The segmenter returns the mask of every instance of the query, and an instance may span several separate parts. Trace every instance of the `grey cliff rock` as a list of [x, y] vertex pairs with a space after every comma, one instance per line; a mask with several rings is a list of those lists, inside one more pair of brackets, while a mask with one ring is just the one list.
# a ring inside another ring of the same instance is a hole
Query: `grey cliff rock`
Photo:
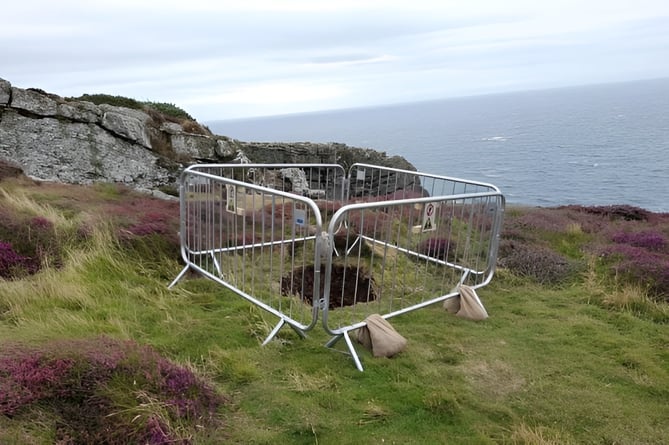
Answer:
[[9, 102], [11, 95], [11, 84], [7, 81], [3, 79], [0, 78], [0, 106], [7, 106]]
[[[356, 161], [410, 170], [416, 169], [402, 157], [388, 157], [385, 153], [369, 149], [355, 148], [340, 144], [243, 142], [223, 136], [214, 135], [193, 121], [173, 122], [154, 112], [66, 99], [37, 89], [23, 89], [12, 86], [9, 81], [0, 79], [0, 159], [17, 165], [29, 176], [42, 180], [84, 184], [96, 182], [119, 182], [139, 190], [156, 190], [162, 187], [174, 188], [180, 173], [188, 164], [207, 162], [228, 163], [337, 163], [347, 168]], [[299, 170], [283, 169], [298, 187], [304, 189]]]

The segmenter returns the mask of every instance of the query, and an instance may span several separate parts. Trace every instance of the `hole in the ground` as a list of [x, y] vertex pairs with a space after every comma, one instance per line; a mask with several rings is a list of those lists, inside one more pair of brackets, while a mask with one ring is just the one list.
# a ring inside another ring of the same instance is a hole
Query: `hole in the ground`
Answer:
[[[376, 300], [374, 281], [365, 273], [352, 266], [332, 265], [329, 308], [333, 309]], [[314, 266], [308, 266], [295, 268], [290, 274], [281, 278], [281, 291], [284, 296], [297, 295], [309, 303], [313, 305], [314, 274], [315, 270]], [[319, 298], [322, 297], [325, 284], [325, 266], [321, 266], [320, 291]]]

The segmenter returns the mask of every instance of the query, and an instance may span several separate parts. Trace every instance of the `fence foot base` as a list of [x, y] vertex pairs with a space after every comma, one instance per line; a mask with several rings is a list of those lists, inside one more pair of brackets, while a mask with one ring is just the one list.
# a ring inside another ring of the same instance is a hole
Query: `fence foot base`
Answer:
[[170, 289], [183, 277], [190, 267], [190, 265], [186, 265], [172, 282], [169, 284], [168, 289]]
[[262, 346], [264, 346], [270, 342], [278, 333], [279, 331], [286, 323], [302, 338], [306, 338], [306, 334], [291, 323], [287, 323], [283, 318], [281, 318], [277, 324], [272, 330], [265, 340], [263, 341]]
[[325, 345], [326, 347], [331, 348], [341, 339], [344, 338], [346, 344], [357, 369], [361, 372], [365, 371], [364, 370], [361, 363], [357, 353], [349, 336], [348, 331], [344, 331], [343, 333], [336, 335], [328, 341]]

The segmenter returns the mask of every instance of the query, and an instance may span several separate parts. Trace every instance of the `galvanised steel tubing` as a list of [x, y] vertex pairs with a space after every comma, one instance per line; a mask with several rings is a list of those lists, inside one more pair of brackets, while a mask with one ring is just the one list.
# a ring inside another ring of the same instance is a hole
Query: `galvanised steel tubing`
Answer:
[[[232, 252], [242, 250], [250, 249], [258, 247], [268, 247], [285, 244], [289, 241], [283, 240], [277, 241], [263, 242], [239, 246], [212, 249], [197, 251], [189, 251], [191, 255], [205, 255], [215, 253], [219, 253]], [[298, 238], [291, 238], [290, 242], [306, 241], [315, 239], [319, 238], [314, 235]]]
[[[193, 250], [188, 247], [186, 230], [187, 226], [186, 204], [185, 193], [183, 193], [184, 183], [185, 178], [189, 175], [205, 178], [216, 182], [243, 187], [262, 192], [271, 195], [275, 195], [294, 200], [307, 204], [312, 210], [316, 210], [314, 213], [317, 219], [319, 230], [322, 226], [322, 221], [320, 211], [315, 204], [313, 200], [295, 194], [231, 179], [193, 170], [192, 169], [202, 165], [194, 165], [184, 170], [181, 175], [180, 182], [180, 220], [181, 225], [180, 229], [181, 249], [182, 258], [187, 264], [185, 268], [169, 286], [170, 289], [185, 273], [191, 263], [186, 253], [187, 252], [193, 255], [199, 255], [211, 253], [214, 250], [210, 249], [202, 251]], [[236, 167], [258, 164], [212, 164], [225, 167], [229, 166]]]
[[[368, 202], [364, 203], [348, 204], [339, 209], [333, 216], [329, 223], [328, 233], [331, 238], [335, 235], [333, 231], [339, 221], [345, 214], [355, 210], [361, 210], [373, 208], [391, 207], [400, 206], [408, 204], [424, 204], [432, 202], [455, 201], [466, 199], [470, 199], [490, 197], [495, 197], [503, 200], [503, 195], [499, 192], [486, 192], [484, 193], [464, 194], [447, 196], [443, 196], [396, 200]], [[327, 309], [329, 303], [330, 290], [331, 280], [331, 267], [334, 252], [330, 251], [327, 257], [327, 265], [330, 266], [326, 268], [325, 287], [322, 306]], [[322, 321], [325, 329], [325, 331], [333, 335], [339, 334], [341, 330], [330, 330], [327, 325], [328, 315], [328, 310], [325, 308]], [[477, 289], [490, 282], [494, 268], [490, 268], [487, 271], [489, 275], [483, 283], [476, 286]], [[424, 306], [442, 301], [446, 297], [439, 297]], [[471, 272], [469, 269], [461, 267], [464, 272]]]
[[385, 241], [380, 241], [368, 236], [362, 235], [358, 235], [358, 237], [376, 244], [379, 244], [391, 249], [434, 263], [450, 267], [461, 271], [478, 275], [483, 275], [486, 271], [477, 271], [461, 266], [460, 265], [442, 260], [404, 248], [395, 245]]
[[[182, 256], [188, 264], [169, 286], [173, 286], [184, 274], [191, 267], [255, 304], [280, 318], [279, 322], [267, 338], [263, 344], [271, 340], [286, 322], [301, 335], [316, 322], [318, 309], [323, 310], [323, 325], [325, 330], [334, 336], [325, 346], [332, 347], [340, 338], [344, 339], [358, 369], [362, 372], [362, 366], [351, 341], [348, 333], [366, 324], [364, 320], [336, 330], [329, 329], [327, 324], [333, 248], [328, 250], [325, 293], [328, 298], [320, 298], [316, 305], [316, 293], [314, 293], [314, 322], [309, 326], [302, 325], [279, 311], [250, 295], [243, 292], [193, 263], [188, 258], [185, 228], [187, 219], [185, 211], [184, 177], [189, 173], [195, 173], [201, 177], [295, 200], [309, 205], [310, 199], [303, 199], [298, 195], [231, 179], [221, 181], [222, 177], [197, 171], [197, 169], [208, 170], [228, 168], [236, 169], [301, 168], [334, 168], [342, 172], [342, 168], [336, 164], [203, 164], [189, 167], [182, 175], [180, 183], [181, 220]], [[342, 187], [340, 191], [335, 190], [335, 194], [343, 199], [346, 191], [351, 191], [345, 187], [351, 182], [353, 168], [368, 168], [375, 172], [392, 172], [410, 175], [423, 181], [419, 186], [425, 185], [425, 179], [436, 181], [447, 181], [453, 188], [464, 187], [465, 193], [435, 196], [422, 198], [381, 201], [347, 205], [335, 212], [329, 225], [328, 235], [331, 241], [334, 233], [337, 220], [347, 211], [411, 204], [420, 204], [428, 202], [455, 201], [485, 197], [495, 197], [499, 200], [492, 226], [492, 238], [488, 251], [488, 274], [485, 280], [474, 287], [479, 288], [489, 283], [492, 277], [496, 259], [504, 207], [504, 198], [497, 187], [492, 184], [387, 167], [381, 167], [368, 164], [358, 163], [350, 167], [348, 179], [342, 175]], [[432, 262], [440, 263], [463, 272], [458, 284], [462, 284], [470, 273], [478, 275], [486, 272], [475, 271], [456, 264], [436, 259], [362, 235], [356, 241], [361, 238], [390, 247]], [[458, 295], [458, 291], [454, 290], [447, 294], [383, 315], [385, 319], [418, 309]], [[273, 245], [317, 238], [309, 236], [297, 239], [283, 240], [226, 249], [213, 249], [217, 252], [255, 247], [265, 245]], [[318, 272], [320, 268], [319, 256], [320, 243], [316, 243], [314, 263], [316, 275], [315, 282], [319, 281]], [[486, 188], [497, 193], [466, 193], [467, 185]], [[191, 255], [212, 253], [211, 249], [201, 251], [189, 251]], [[320, 210], [310, 206], [315, 216], [320, 218]], [[362, 195], [374, 198], [379, 196]], [[437, 183], [432, 183], [433, 190]]]
[[[292, 168], [305, 169], [322, 168], [329, 169], [340, 172], [342, 180], [341, 189], [332, 188], [336, 191], [337, 199], [343, 201], [345, 196], [346, 184], [345, 170], [340, 164], [288, 164], [284, 163], [276, 164], [260, 164], [256, 163], [242, 164], [197, 164], [189, 166], [181, 173], [180, 178], [179, 194], [180, 198], [180, 232], [181, 256], [187, 264], [186, 266], [167, 288], [173, 287], [183, 276], [187, 271], [189, 262], [187, 257], [186, 250], [191, 254], [198, 255], [209, 251], [201, 252], [194, 251], [187, 248], [187, 240], [186, 229], [187, 225], [186, 204], [185, 206], [186, 197], [184, 191], [186, 177], [192, 173], [196, 176], [216, 180], [222, 177], [199, 171], [200, 170], [230, 169], [235, 170], [260, 169], [277, 169]], [[245, 187], [250, 187], [257, 190], [271, 190], [271, 194], [288, 197], [282, 193], [287, 193], [275, 189], [267, 188], [250, 183], [240, 182], [233, 179], [225, 178], [230, 181], [228, 183]], [[290, 194], [290, 198], [300, 195]]]
[[[189, 171], [221, 169], [243, 170], [248, 169], [269, 169], [273, 170], [288, 169], [312, 169], [319, 168], [331, 169], [340, 172], [340, 177], [342, 178], [342, 182], [340, 190], [335, 187], [332, 189], [338, 192], [334, 200], [344, 201], [345, 197], [345, 188], [346, 173], [343, 167], [338, 164], [289, 164], [285, 163], [273, 164], [267, 164], [249, 163], [247, 164], [195, 164], [185, 169], [181, 176], [183, 178], [184, 174]], [[244, 183], [248, 185], [253, 183]]]
[[[174, 286], [185, 274], [189, 268], [193, 269], [231, 290], [250, 302], [275, 315], [281, 319], [264, 344], [276, 334], [283, 324], [287, 323], [293, 328], [303, 333], [311, 329], [316, 325], [318, 318], [318, 304], [313, 305], [311, 322], [306, 325], [299, 322], [245, 292], [215, 276], [191, 261], [189, 255], [199, 255], [212, 252], [212, 248], [202, 251], [193, 251], [189, 249], [186, 232], [187, 224], [187, 217], [185, 207], [185, 196], [183, 192], [184, 182], [188, 176], [194, 176], [204, 178], [223, 184], [229, 184], [264, 193], [270, 195], [278, 196], [299, 202], [309, 207], [315, 220], [316, 233], [322, 233], [322, 220], [320, 211], [312, 199], [295, 194], [218, 176], [203, 172], [187, 169], [182, 173], [180, 190], [181, 194], [181, 215], [182, 225], [180, 233], [182, 248], [181, 246], [182, 257], [186, 265], [169, 287]], [[314, 257], [314, 301], [318, 301], [316, 297], [320, 291], [320, 273], [321, 255], [319, 249], [319, 243], [316, 243]], [[283, 244], [295, 241], [291, 239], [277, 243]], [[317, 237], [307, 237], [312, 240]], [[237, 163], [232, 166], [239, 166]]]
[[[496, 253], [504, 208], [504, 198], [497, 188], [492, 185], [493, 192], [488, 192], [463, 194], [407, 199], [366, 202], [346, 205], [338, 210], [329, 222], [328, 233], [332, 239], [338, 225], [341, 226], [344, 217], [347, 213], [357, 210], [373, 209], [391, 207], [449, 201], [457, 202], [464, 201], [461, 205], [466, 206], [466, 201], [487, 198], [498, 200], [491, 235], [492, 239], [488, 251], [488, 258], [491, 262], [485, 271], [475, 271], [461, 266], [446, 264], [463, 272], [458, 284], [463, 283], [469, 274], [474, 273], [478, 275], [487, 273], [484, 281], [471, 287], [477, 289], [486, 285], [491, 281], [494, 273]], [[330, 348], [343, 338], [358, 370], [363, 371], [362, 365], [347, 332], [366, 326], [366, 321], [361, 321], [336, 329], [331, 329], [328, 324], [330, 292], [333, 254], [332, 250], [328, 253], [323, 300], [320, 305], [323, 311], [322, 324], [326, 332], [334, 336], [324, 345]], [[386, 314], [379, 314], [385, 319], [390, 318], [420, 309], [456, 296], [460, 293], [455, 288], [448, 293]], [[370, 237], [358, 234], [358, 238], [368, 239], [374, 242], [380, 242]], [[409, 253], [414, 253], [407, 250], [393, 245], [395, 249]], [[391, 245], [383, 240], [381, 243], [387, 246]]]
[[373, 169], [379, 171], [386, 171], [411, 175], [420, 177], [446, 181], [458, 184], [471, 185], [488, 188], [492, 191], [499, 193], [501, 193], [498, 187], [492, 184], [483, 182], [468, 180], [460, 178], [432, 174], [415, 171], [382, 166], [378, 166], [362, 163], [354, 163], [349, 169], [349, 180], [351, 180], [352, 171], [360, 167]]
[[337, 177], [341, 178], [341, 183], [338, 188], [336, 182], [332, 185], [335, 195], [332, 201], [335, 202], [339, 201], [343, 203], [347, 197], [346, 193], [348, 180], [345, 169], [339, 164], [330, 164], [326, 163], [322, 164], [314, 164], [298, 163], [294, 164], [288, 163], [266, 164], [255, 163], [235, 164], [227, 164], [197, 164], [187, 167], [181, 176], [182, 180], [186, 171], [191, 171], [223, 169], [239, 170], [260, 169], [270, 170], [293, 169], [328, 169], [333, 171], [334, 175], [332, 179], [336, 181]]

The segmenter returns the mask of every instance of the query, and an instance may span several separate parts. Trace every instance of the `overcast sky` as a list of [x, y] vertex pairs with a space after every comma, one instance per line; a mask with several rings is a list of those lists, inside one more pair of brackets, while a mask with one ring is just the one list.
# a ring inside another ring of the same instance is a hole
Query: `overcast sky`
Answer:
[[519, 90], [663, 77], [669, 77], [669, 0], [398, 0], [235, 0], [110, 0], [14, 0], [3, 2], [0, 14], [0, 77], [21, 88], [35, 87], [63, 96], [78, 96], [85, 93], [104, 93], [179, 105], [200, 121], [345, 108]]

